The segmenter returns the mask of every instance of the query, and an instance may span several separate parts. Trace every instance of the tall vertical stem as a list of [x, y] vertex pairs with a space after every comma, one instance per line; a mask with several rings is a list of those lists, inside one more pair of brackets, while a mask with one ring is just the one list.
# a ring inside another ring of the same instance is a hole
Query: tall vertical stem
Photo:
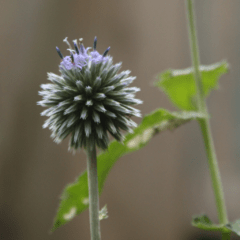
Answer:
[[[211, 132], [209, 120], [207, 118], [199, 120], [199, 121], [205, 145], [207, 155], [212, 184], [214, 192], [219, 221], [220, 224], [226, 224], [228, 221], [224, 197], [223, 190], [221, 182], [220, 173], [217, 161], [214, 145]], [[200, 63], [198, 45], [195, 24], [194, 13], [192, 0], [186, 0], [186, 4], [187, 8], [189, 25], [189, 36], [191, 48], [191, 54], [192, 62], [194, 69], [194, 76], [196, 83], [197, 99], [198, 111], [207, 115], [207, 108], [203, 92], [201, 74], [199, 68]], [[222, 239], [226, 240], [230, 240], [230, 233], [222, 233]]]
[[90, 226], [91, 240], [100, 240], [101, 238], [100, 233], [99, 212], [99, 203], [98, 182], [97, 165], [96, 148], [95, 143], [94, 143], [88, 139], [87, 142], [86, 153], [87, 151], [87, 163], [88, 179], [89, 199], [89, 208]]

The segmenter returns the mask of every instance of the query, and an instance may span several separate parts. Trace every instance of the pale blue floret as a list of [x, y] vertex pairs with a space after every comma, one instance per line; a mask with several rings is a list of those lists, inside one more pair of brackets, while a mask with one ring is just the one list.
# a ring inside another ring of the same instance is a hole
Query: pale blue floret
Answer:
[[94, 50], [89, 53], [87, 52], [91, 49], [90, 47], [86, 48], [85, 49], [82, 43], [80, 45], [80, 49], [78, 48], [76, 40], [74, 40], [74, 46], [75, 50], [73, 50], [70, 44], [65, 37], [64, 42], [66, 42], [69, 47], [69, 49], [71, 56], [62, 57], [62, 55], [58, 47], [56, 47], [58, 53], [61, 58], [63, 59], [59, 66], [61, 66], [68, 70], [72, 69], [77, 68], [81, 69], [89, 63], [87, 62], [91, 62], [95, 64], [104, 63], [108, 61], [110, 57], [106, 56], [110, 48], [109, 46], [102, 56], [96, 49], [96, 39], [95, 37], [94, 46]]
[[96, 64], [102, 62], [104, 63], [109, 60], [107, 59], [110, 57], [104, 57], [103, 55], [99, 54], [99, 52], [95, 50], [91, 52], [90, 55], [91, 55], [90, 59], [92, 62]]

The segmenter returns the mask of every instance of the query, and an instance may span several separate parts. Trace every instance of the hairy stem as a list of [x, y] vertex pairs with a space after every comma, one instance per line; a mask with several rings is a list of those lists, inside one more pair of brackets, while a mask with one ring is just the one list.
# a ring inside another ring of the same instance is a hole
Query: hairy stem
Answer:
[[[214, 192], [216, 205], [218, 214], [219, 223], [224, 224], [228, 223], [227, 213], [226, 210], [224, 197], [223, 190], [221, 182], [220, 173], [217, 161], [214, 145], [211, 132], [209, 120], [207, 118], [199, 120], [199, 121], [205, 145], [207, 155], [212, 184]], [[198, 111], [207, 115], [207, 108], [203, 92], [201, 74], [199, 68], [200, 63], [197, 38], [195, 24], [194, 13], [192, 0], [186, 0], [186, 4], [187, 8], [189, 25], [189, 36], [191, 47], [191, 54], [192, 62], [194, 69], [194, 76], [196, 83], [197, 97]], [[226, 240], [230, 239], [230, 233], [222, 233], [222, 239]]]
[[87, 154], [87, 163], [88, 179], [89, 199], [89, 208], [90, 226], [91, 240], [100, 240], [101, 238], [100, 233], [99, 212], [99, 202], [98, 183], [97, 164], [96, 149], [95, 145], [96, 144], [89, 140], [87, 142], [87, 146], [86, 150]]

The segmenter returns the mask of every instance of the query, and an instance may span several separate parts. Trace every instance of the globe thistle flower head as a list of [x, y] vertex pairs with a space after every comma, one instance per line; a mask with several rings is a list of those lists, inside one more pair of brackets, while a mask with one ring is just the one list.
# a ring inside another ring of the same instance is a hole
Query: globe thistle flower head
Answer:
[[95, 36], [93, 48], [84, 48], [81, 38], [79, 45], [77, 40], [73, 41], [74, 49], [70, 44], [65, 37], [64, 41], [68, 44], [70, 55], [64, 57], [58, 47], [56, 47], [57, 52], [61, 59], [59, 67], [60, 75], [52, 73], [48, 73], [48, 79], [51, 83], [41, 85], [42, 91], [39, 92], [43, 99], [37, 103], [46, 108], [40, 115], [48, 117], [42, 128], [49, 128], [52, 132], [51, 136], [55, 142], [59, 143], [70, 134], [69, 149], [78, 149], [86, 146], [88, 140], [102, 149], [107, 149], [109, 142], [108, 132], [118, 141], [124, 140], [120, 129], [131, 132], [136, 123], [129, 118], [132, 116], [141, 117], [140, 111], [131, 105], [143, 103], [140, 99], [135, 99], [135, 93], [141, 89], [134, 87], [127, 87], [136, 78], [129, 76], [130, 70], [119, 72], [122, 63], [113, 64], [112, 57], [107, 55], [110, 47], [101, 55], [96, 49], [97, 43], [97, 39]]

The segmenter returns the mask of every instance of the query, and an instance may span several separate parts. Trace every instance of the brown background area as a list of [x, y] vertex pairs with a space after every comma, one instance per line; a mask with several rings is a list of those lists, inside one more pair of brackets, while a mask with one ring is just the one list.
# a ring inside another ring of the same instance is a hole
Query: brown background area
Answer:
[[[37, 106], [39, 85], [46, 82], [46, 72], [58, 72], [59, 58], [55, 50], [56, 45], [66, 53], [62, 39], [68, 36], [70, 40], [83, 37], [85, 46], [91, 46], [95, 35], [98, 37], [98, 50], [102, 52], [111, 45], [110, 53], [116, 62], [123, 61], [123, 69], [130, 69], [137, 78], [133, 85], [142, 88], [137, 97], [143, 100], [145, 104], [138, 106], [144, 115], [159, 107], [175, 110], [167, 98], [152, 84], [157, 73], [169, 68], [184, 68], [191, 65], [187, 32], [184, 0], [125, 0], [119, 1], [95, 0], [81, 1], [67, 0], [1, 0], [0, 17], [0, 171], [0, 239], [13, 240], [43, 240], [89, 239], [88, 211], [77, 217], [70, 223], [50, 235], [49, 233], [59, 202], [59, 197], [65, 185], [73, 181], [86, 168], [85, 153], [73, 155], [67, 151], [68, 140], [57, 146], [50, 138], [50, 131], [41, 129], [45, 118], [40, 117], [41, 107]], [[191, 215], [205, 212], [216, 222], [217, 218], [203, 143], [197, 123], [191, 122], [172, 132], [166, 132], [154, 138], [149, 145], [140, 151], [123, 157], [114, 167], [107, 180], [100, 202], [101, 207], [107, 203], [110, 219], [101, 222], [103, 240], [137, 240], [154, 239], [175, 240], [199, 239], [204, 233], [190, 226]], [[239, 93], [240, 57], [239, 44], [240, 4], [238, 0], [227, 1], [221, 0], [197, 0], [196, 5], [198, 31], [202, 64], [210, 64], [226, 58], [231, 64], [231, 73], [221, 78], [219, 91], [214, 91], [208, 99], [212, 128], [224, 186], [228, 211], [230, 221], [240, 217], [239, 158], [240, 126]]]

